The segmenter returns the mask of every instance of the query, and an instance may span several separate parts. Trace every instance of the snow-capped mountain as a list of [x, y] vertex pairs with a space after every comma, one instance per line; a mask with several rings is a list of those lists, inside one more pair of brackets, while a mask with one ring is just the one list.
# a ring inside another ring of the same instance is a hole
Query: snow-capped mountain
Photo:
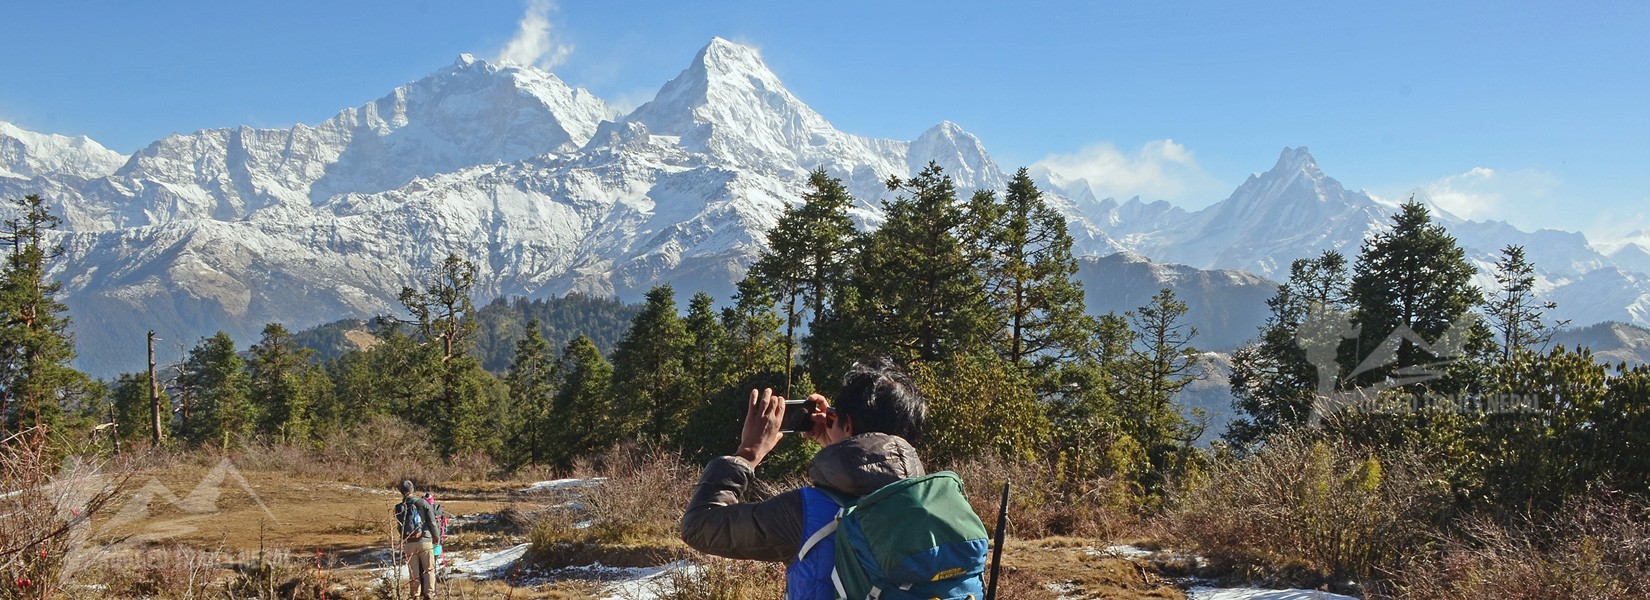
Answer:
[[1265, 173], [1253, 175], [1224, 200], [1178, 219], [1162, 207], [1152, 210], [1137, 207], [1133, 212], [1149, 220], [1144, 226], [1124, 220], [1118, 225], [1129, 233], [1121, 238], [1124, 244], [1153, 259], [1205, 268], [1239, 269], [1276, 279], [1286, 277], [1291, 260], [1318, 255], [1324, 250], [1337, 249], [1352, 257], [1366, 234], [1385, 224], [1397, 206], [1378, 201], [1364, 193], [1348, 191], [1339, 182], [1323, 173], [1306, 147], [1284, 149], [1275, 165]]
[[8, 123], [0, 122], [0, 178], [12, 178], [23, 179], [36, 177], [65, 176], [88, 179], [106, 176], [112, 173], [126, 161], [126, 156], [111, 150], [84, 136], [73, 137], [43, 134], [25, 130]]
[[[1137, 198], [1121, 204], [1109, 198], [1096, 201], [1084, 180], [1064, 180], [1056, 173], [1042, 172], [1042, 181], [1076, 199], [1074, 221], [1082, 221], [1122, 248], [1160, 262], [1183, 264], [1202, 269], [1238, 269], [1279, 280], [1287, 277], [1290, 263], [1334, 248], [1353, 261], [1367, 237], [1388, 227], [1400, 203], [1345, 189], [1338, 181], [1324, 174], [1307, 148], [1285, 148], [1271, 170], [1251, 176], [1227, 199], [1190, 214], [1161, 201], [1147, 204]], [[1582, 234], [1545, 229], [1528, 233], [1500, 221], [1471, 221], [1452, 215], [1418, 190], [1411, 197], [1429, 206], [1435, 219], [1452, 233], [1481, 273], [1476, 282], [1485, 291], [1494, 291], [1493, 269], [1506, 245], [1521, 245], [1537, 270], [1538, 291], [1559, 303], [1552, 317], [1583, 325], [1611, 320], [1650, 326], [1650, 289], [1637, 245], [1627, 244], [1610, 257], [1599, 252]]]
[[1617, 265], [1628, 270], [1641, 273], [1650, 273], [1650, 230], [1641, 230], [1621, 240], [1619, 247], [1609, 254], [1609, 258]]
[[184, 345], [220, 329], [246, 342], [268, 321], [299, 328], [343, 317], [374, 315], [397, 310], [396, 294], [452, 251], [480, 266], [480, 295], [556, 295], [575, 290], [634, 298], [661, 280], [727, 297], [784, 207], [800, 198], [808, 172], [818, 167], [847, 180], [861, 200], [855, 216], [874, 224], [887, 179], [934, 160], [957, 174], [959, 188], [999, 187], [1006, 179], [977, 138], [952, 123], [940, 123], [912, 142], [866, 138], [843, 133], [791, 94], [752, 49], [716, 38], [650, 102], [621, 117], [599, 99], [533, 67], [495, 65], [466, 56], [442, 70], [319, 124], [280, 129], [208, 129], [159, 140], [95, 180], [62, 177], [0, 178], [0, 194], [43, 193], [65, 217], [64, 257], [54, 265], [77, 325], [81, 367], [103, 375], [134, 367], [132, 343], [151, 328]]
[[599, 122], [614, 117], [606, 103], [583, 90], [572, 89], [551, 74], [532, 68], [492, 65], [465, 55], [449, 66], [425, 78], [400, 87], [375, 102], [345, 110], [317, 126], [297, 125], [288, 129], [222, 128], [168, 136], [135, 153], [118, 171], [66, 195], [53, 194], [74, 230], [85, 231], [137, 227], [192, 220], [235, 221], [271, 206], [299, 207], [323, 203], [337, 194], [376, 192], [399, 188], [413, 180], [474, 166], [519, 160], [545, 153], [574, 151], [588, 141]]
[[[453, 252], [479, 266], [478, 301], [501, 295], [553, 295], [576, 290], [634, 298], [661, 280], [726, 299], [784, 208], [800, 199], [809, 170], [822, 169], [844, 180], [859, 201], [852, 214], [866, 227], [878, 223], [888, 177], [905, 177], [934, 161], [963, 189], [1001, 189], [1007, 178], [980, 140], [954, 123], [941, 122], [909, 141], [866, 138], [839, 131], [784, 87], [755, 50], [715, 38], [649, 102], [622, 116], [600, 99], [532, 66], [496, 65], [466, 56], [432, 74], [318, 124], [279, 129], [226, 128], [168, 136], [125, 158], [86, 140], [39, 135], [0, 123], [0, 198], [42, 193], [65, 220], [62, 257], [52, 266], [76, 322], [81, 367], [100, 376], [140, 368], [144, 332], [153, 328], [180, 350], [221, 329], [246, 344], [269, 321], [294, 327], [398, 311], [397, 293]], [[1166, 285], [1188, 300], [1207, 349], [1224, 349], [1253, 333], [1273, 284], [1291, 260], [1337, 247], [1352, 257], [1367, 234], [1385, 225], [1396, 204], [1347, 190], [1322, 172], [1305, 148], [1294, 148], [1219, 204], [1191, 213], [1161, 201], [1097, 199], [1087, 183], [1038, 170], [1052, 204], [1068, 216], [1091, 302], [1097, 310], [1130, 310]], [[1450, 221], [1481, 266], [1505, 243], [1524, 243], [1543, 270], [1544, 287], [1585, 315], [1645, 324], [1649, 279], [1592, 250], [1581, 236], [1550, 231], [1527, 234], [1503, 225]]]

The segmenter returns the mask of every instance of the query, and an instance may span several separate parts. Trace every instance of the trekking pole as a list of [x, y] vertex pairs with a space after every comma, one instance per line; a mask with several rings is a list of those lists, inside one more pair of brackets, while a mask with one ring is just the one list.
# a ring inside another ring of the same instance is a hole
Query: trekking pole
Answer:
[[999, 513], [994, 536], [992, 564], [990, 570], [990, 581], [985, 600], [995, 600], [996, 593], [1000, 570], [1000, 566], [1005, 540], [1010, 489], [1010, 482], [1005, 480], [1003, 488]]

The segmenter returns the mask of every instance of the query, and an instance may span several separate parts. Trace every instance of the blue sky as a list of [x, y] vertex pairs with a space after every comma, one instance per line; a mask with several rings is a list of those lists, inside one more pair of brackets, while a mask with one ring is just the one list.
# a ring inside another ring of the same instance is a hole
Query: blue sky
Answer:
[[1309, 145], [1324, 170], [1347, 186], [1394, 198], [1421, 187], [1464, 216], [1507, 220], [1523, 228], [1556, 227], [1608, 238], [1650, 226], [1650, 2], [1418, 2], [1352, 3], [1314, 2], [873, 2], [793, 3], [710, 0], [696, 2], [320, 2], [33, 2], [1, 8], [0, 33], [10, 52], [0, 63], [0, 119], [42, 132], [86, 135], [126, 153], [172, 132], [245, 124], [266, 127], [318, 122], [449, 64], [462, 51], [493, 60], [515, 41], [518, 54], [619, 105], [635, 106], [676, 74], [713, 35], [755, 46], [792, 91], [845, 132], [909, 140], [941, 119], [955, 121], [981, 137], [1004, 168], [1043, 162], [1099, 180], [1107, 194], [1164, 198], [1193, 209], [1222, 199], [1251, 173], [1268, 169], [1284, 146]]

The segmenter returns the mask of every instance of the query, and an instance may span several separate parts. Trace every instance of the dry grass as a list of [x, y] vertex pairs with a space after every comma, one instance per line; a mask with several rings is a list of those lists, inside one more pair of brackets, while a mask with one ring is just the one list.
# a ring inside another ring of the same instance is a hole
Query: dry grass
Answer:
[[1378, 460], [1343, 443], [1300, 439], [1278, 439], [1252, 457], [1218, 461], [1201, 477], [1185, 482], [1176, 490], [1166, 523], [1180, 545], [1198, 551], [1246, 580], [1313, 587], [1353, 581], [1365, 586], [1377, 582], [1405, 557], [1429, 545], [1446, 504], [1446, 488], [1417, 460], [1399, 456]]
[[1001, 496], [1004, 483], [1010, 483], [1009, 534], [1024, 539], [1036, 539], [1053, 536], [1072, 536], [1103, 539], [1145, 535], [1149, 526], [1146, 521], [1106, 501], [1112, 487], [1105, 481], [1059, 483], [1060, 479], [1050, 466], [1039, 463], [1009, 463], [1000, 458], [990, 456], [951, 466], [962, 480], [971, 506], [989, 529], [994, 529], [1001, 505]]
[[1639, 599], [1650, 597], [1650, 507], [1643, 502], [1605, 497], [1574, 500], [1550, 522], [1506, 527], [1484, 519], [1469, 520], [1456, 535], [1446, 539], [1440, 552], [1416, 556], [1400, 571], [1389, 593], [1392, 597], [1416, 600], [1451, 600], [1457, 598], [1516, 598], [1528, 600], [1588, 600]]
[[638, 450], [632, 447], [622, 447], [576, 467], [575, 472], [586, 478], [604, 478], [601, 482], [580, 488], [540, 514], [529, 533], [534, 561], [545, 566], [583, 565], [598, 562], [611, 566], [649, 566], [663, 564], [685, 549], [678, 536], [678, 524], [697, 475], [696, 470], [684, 464], [679, 455]]
[[63, 593], [65, 583], [94, 558], [86, 541], [93, 521], [105, 512], [130, 479], [130, 465], [101, 463], [73, 457], [58, 460], [43, 429], [26, 429], [0, 441], [0, 528], [0, 598], [29, 598], [48, 597]]
[[1180, 600], [1186, 597], [1155, 565], [1129, 561], [1093, 551], [1093, 547], [1082, 540], [1072, 540], [1076, 543], [1050, 545], [1043, 542], [1011, 542], [1006, 546], [997, 597], [1007, 599], [1052, 600], [1059, 597], [1074, 600], [1101, 599], [1136, 600], [1147, 599]]
[[711, 557], [701, 561], [697, 568], [677, 570], [654, 586], [653, 597], [659, 600], [765, 600], [782, 598], [785, 588], [785, 576], [783, 564], [730, 560]]

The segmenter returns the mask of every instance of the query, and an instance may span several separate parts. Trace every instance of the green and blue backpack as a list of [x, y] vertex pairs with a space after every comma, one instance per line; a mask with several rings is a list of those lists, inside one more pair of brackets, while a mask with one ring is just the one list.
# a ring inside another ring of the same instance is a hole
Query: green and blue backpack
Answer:
[[983, 579], [989, 545], [987, 530], [963, 495], [961, 480], [952, 472], [940, 472], [920, 477], [900, 480], [858, 499], [815, 487], [803, 488], [805, 541], [787, 573], [787, 600], [942, 600], [983, 599]]

